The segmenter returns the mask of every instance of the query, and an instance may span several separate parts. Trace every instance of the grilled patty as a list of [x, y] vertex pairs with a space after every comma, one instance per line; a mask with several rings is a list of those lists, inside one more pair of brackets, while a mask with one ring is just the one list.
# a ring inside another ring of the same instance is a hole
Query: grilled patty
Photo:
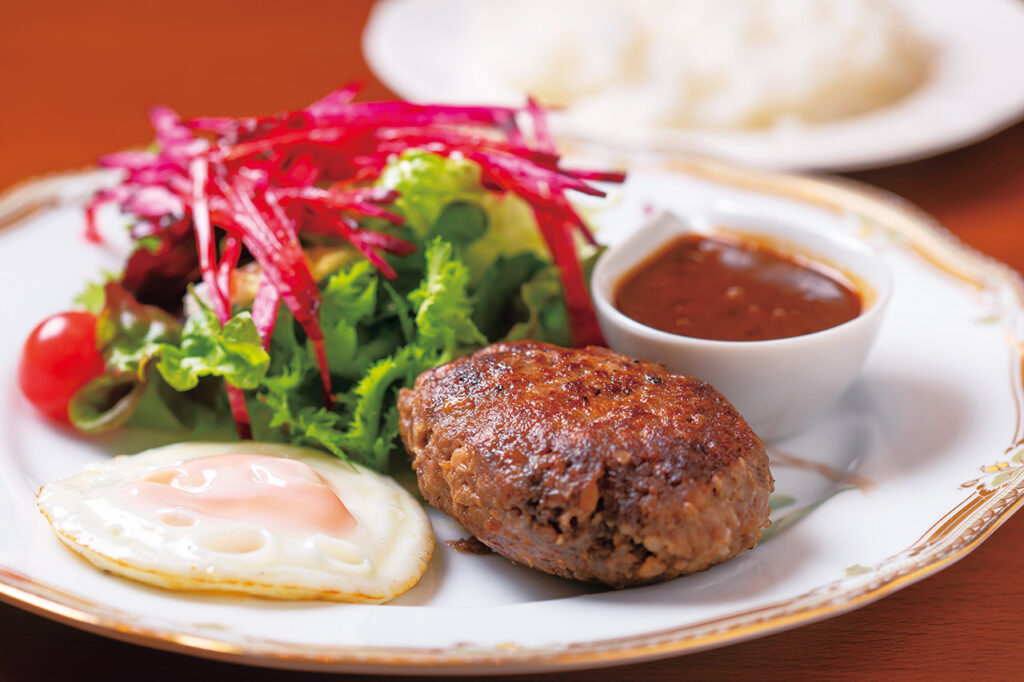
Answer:
[[421, 492], [429, 502], [457, 520], [483, 543], [510, 559], [559, 576], [618, 587], [661, 581], [707, 568], [754, 546], [768, 521], [768, 498], [774, 487], [764, 446], [731, 404], [711, 386], [699, 380], [670, 373], [659, 365], [629, 358], [603, 348], [567, 349], [530, 341], [496, 344], [420, 375], [412, 389], [402, 390], [399, 402], [401, 436], [413, 462]]

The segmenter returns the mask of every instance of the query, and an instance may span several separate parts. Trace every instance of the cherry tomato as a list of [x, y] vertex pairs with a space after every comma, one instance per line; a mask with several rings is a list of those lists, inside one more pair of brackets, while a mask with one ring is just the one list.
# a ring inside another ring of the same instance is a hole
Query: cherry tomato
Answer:
[[103, 373], [104, 362], [95, 345], [97, 316], [86, 312], [63, 312], [47, 318], [31, 332], [24, 345], [18, 369], [18, 379], [21, 390], [33, 405], [52, 420], [69, 424], [68, 405], [73, 395], [87, 382]]

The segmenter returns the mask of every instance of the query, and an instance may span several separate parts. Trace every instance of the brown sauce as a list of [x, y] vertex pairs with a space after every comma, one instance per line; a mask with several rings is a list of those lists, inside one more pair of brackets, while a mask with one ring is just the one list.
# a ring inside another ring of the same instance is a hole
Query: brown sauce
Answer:
[[632, 319], [656, 329], [684, 336], [715, 340], [748, 341], [793, 337], [827, 329], [857, 317], [863, 308], [861, 298], [851, 286], [820, 268], [801, 259], [752, 242], [716, 236], [688, 235], [672, 241], [620, 280], [614, 298], [615, 307]]

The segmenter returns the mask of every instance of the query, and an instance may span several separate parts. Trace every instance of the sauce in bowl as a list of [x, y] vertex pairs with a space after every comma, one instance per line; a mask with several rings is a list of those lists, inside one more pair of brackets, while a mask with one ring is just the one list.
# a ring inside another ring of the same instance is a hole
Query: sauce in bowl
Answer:
[[689, 234], [676, 238], [622, 277], [614, 292], [614, 306], [628, 317], [655, 329], [688, 337], [728, 341], [756, 341], [800, 336], [837, 326], [859, 316], [864, 305], [857, 289], [837, 272], [833, 274], [816, 263], [757, 243], [731, 237]]

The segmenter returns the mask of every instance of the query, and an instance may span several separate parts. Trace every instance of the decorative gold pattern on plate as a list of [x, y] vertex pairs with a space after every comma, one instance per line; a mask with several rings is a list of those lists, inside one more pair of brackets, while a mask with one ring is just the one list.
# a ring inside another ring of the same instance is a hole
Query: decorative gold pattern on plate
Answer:
[[109, 173], [92, 170], [84, 170], [49, 174], [42, 177], [24, 181], [0, 192], [0, 231], [13, 226], [25, 220], [39, 211], [56, 206], [68, 199], [62, 192], [69, 182], [80, 179], [84, 176], [95, 176], [97, 184], [104, 177], [109, 177]]
[[[697, 651], [805, 624], [860, 607], [944, 568], [971, 552], [1024, 503], [1024, 470], [1022, 450], [1009, 455], [1024, 442], [1024, 369], [1021, 365], [1021, 342], [1009, 333], [1016, 426], [1004, 458], [980, 466], [982, 475], [963, 484], [972, 491], [909, 547], [874, 566], [854, 565], [836, 580], [785, 601], [698, 623], [638, 635], [572, 644], [563, 649], [531, 649], [509, 643], [489, 648], [466, 644], [448, 649], [314, 646], [232, 636], [222, 628], [201, 628], [212, 633], [207, 638], [142, 623], [136, 615], [51, 588], [0, 566], [0, 599], [74, 626], [132, 642], [213, 658], [295, 669], [386, 672], [495, 671], [506, 669], [524, 672], [636, 661]], [[914, 207], [894, 196], [855, 183], [740, 169], [712, 160], [660, 162], [659, 169], [683, 173], [725, 185], [859, 215], [899, 238], [900, 244], [950, 277], [979, 291], [1011, 288], [1018, 309], [1024, 299], [1024, 285], [1018, 275], [1008, 267], [970, 249]], [[81, 179], [79, 173], [22, 185], [0, 197], [0, 227], [18, 223], [17, 213], [36, 206], [25, 197], [59, 196], [59, 184], [65, 179]]]

